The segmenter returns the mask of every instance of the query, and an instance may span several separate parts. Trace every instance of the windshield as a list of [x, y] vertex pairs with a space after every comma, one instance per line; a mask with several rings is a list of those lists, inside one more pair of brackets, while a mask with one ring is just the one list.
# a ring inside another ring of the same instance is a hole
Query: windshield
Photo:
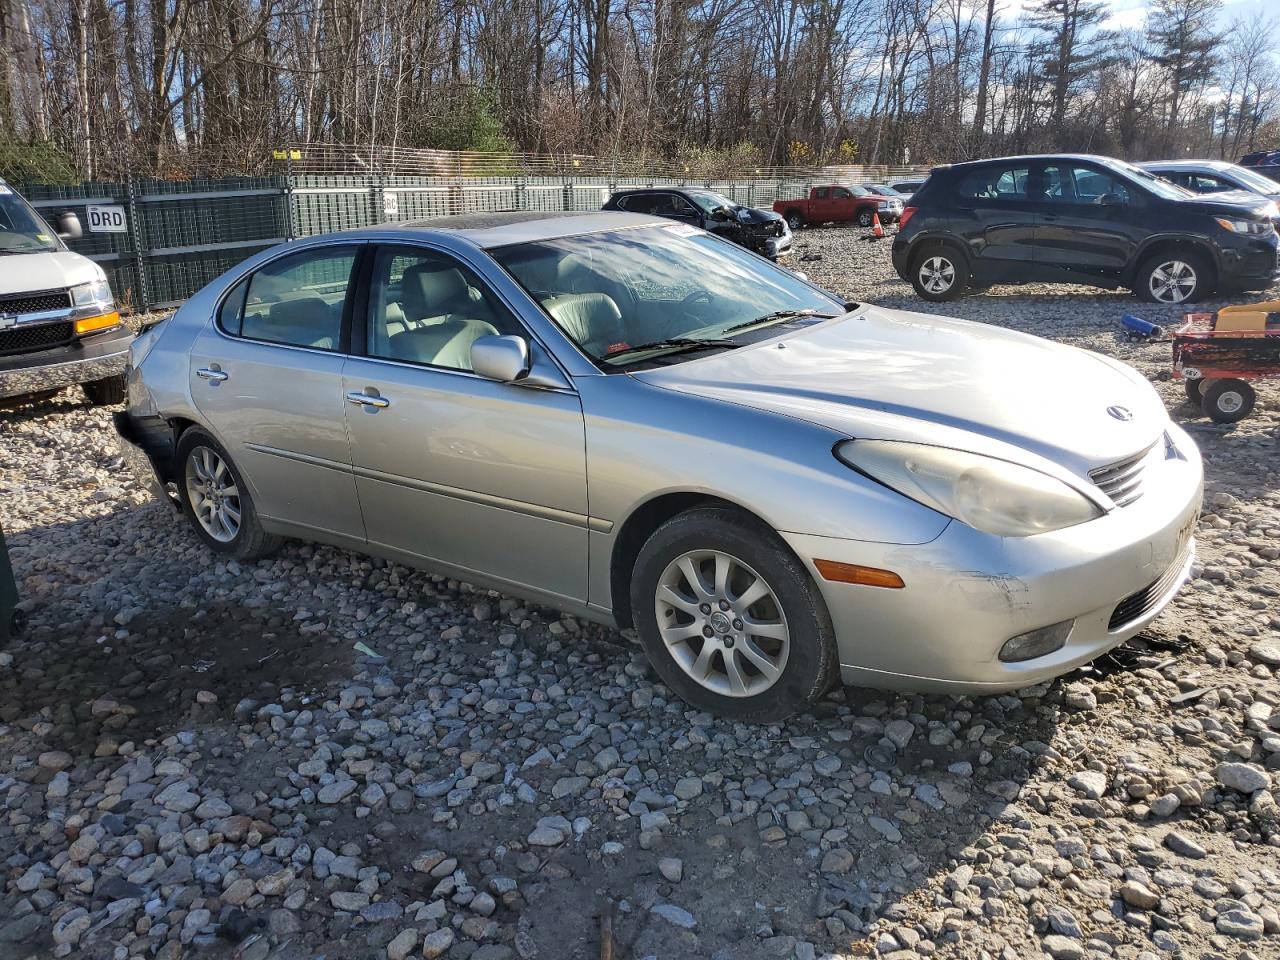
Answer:
[[1177, 185], [1152, 172], [1128, 163], [1116, 160], [1109, 160], [1106, 165], [1136, 181], [1147, 190], [1165, 199], [1180, 200], [1196, 196], [1194, 192], [1183, 187]]
[[59, 249], [58, 241], [44, 222], [25, 201], [4, 183], [0, 181], [0, 254], [50, 251]]
[[736, 203], [723, 195], [709, 191], [688, 191], [687, 194], [704, 213], [709, 213], [722, 207], [735, 208]]
[[1249, 189], [1267, 195], [1274, 195], [1280, 192], [1280, 184], [1265, 177], [1247, 168], [1236, 165], [1227, 165], [1227, 169], [1232, 175]]
[[627, 229], [511, 246], [492, 251], [493, 257], [536, 299], [561, 330], [604, 369], [611, 370], [653, 360], [682, 358], [694, 340], [724, 349], [758, 338], [766, 327], [811, 314], [831, 316], [845, 313], [842, 302], [813, 288], [789, 271], [773, 265], [732, 244], [683, 225]]

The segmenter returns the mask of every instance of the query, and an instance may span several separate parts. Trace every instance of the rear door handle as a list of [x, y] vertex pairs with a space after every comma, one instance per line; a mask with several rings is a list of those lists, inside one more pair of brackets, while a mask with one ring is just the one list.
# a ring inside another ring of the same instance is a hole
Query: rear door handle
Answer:
[[345, 396], [346, 401], [353, 404], [381, 409], [386, 408], [390, 406], [390, 400], [384, 397], [372, 395], [361, 392], [348, 392]]
[[196, 375], [201, 378], [215, 383], [219, 383], [228, 379], [230, 375], [216, 367], [200, 368], [196, 370]]

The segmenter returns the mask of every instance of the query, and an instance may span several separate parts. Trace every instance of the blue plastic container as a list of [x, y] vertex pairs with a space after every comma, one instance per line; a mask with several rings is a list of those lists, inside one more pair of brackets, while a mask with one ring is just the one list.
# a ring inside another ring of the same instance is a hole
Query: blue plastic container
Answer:
[[1163, 328], [1135, 315], [1127, 314], [1122, 317], [1122, 325], [1132, 337], [1146, 339], [1155, 339], [1161, 337], [1165, 334]]

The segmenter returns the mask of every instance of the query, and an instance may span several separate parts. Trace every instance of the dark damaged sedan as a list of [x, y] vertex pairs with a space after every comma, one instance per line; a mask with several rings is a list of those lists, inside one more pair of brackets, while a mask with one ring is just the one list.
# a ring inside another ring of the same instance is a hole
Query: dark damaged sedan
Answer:
[[646, 214], [682, 222], [720, 236], [772, 260], [790, 253], [792, 245], [791, 231], [783, 217], [772, 211], [739, 205], [723, 195], [707, 189], [681, 187], [627, 190], [614, 193], [601, 209]]

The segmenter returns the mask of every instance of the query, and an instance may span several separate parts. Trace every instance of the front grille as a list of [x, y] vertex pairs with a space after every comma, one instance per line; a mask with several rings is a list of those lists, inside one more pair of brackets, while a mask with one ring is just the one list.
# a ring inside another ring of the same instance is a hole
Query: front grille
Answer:
[[1146, 615], [1173, 586], [1177, 580], [1186, 562], [1187, 555], [1184, 551], [1160, 577], [1147, 586], [1121, 600], [1112, 613], [1108, 626], [1109, 631], [1114, 632], [1119, 630]]
[[71, 302], [69, 292], [62, 290], [31, 293], [14, 296], [0, 296], [0, 314], [19, 314], [35, 313], [70, 308]]
[[63, 322], [14, 327], [0, 332], [0, 355], [11, 355], [55, 347], [71, 341], [74, 335], [74, 325], [71, 321]]
[[1117, 506], [1127, 506], [1140, 498], [1143, 492], [1142, 483], [1145, 461], [1152, 449], [1148, 448], [1123, 460], [1089, 471], [1091, 481], [1108, 495]]

